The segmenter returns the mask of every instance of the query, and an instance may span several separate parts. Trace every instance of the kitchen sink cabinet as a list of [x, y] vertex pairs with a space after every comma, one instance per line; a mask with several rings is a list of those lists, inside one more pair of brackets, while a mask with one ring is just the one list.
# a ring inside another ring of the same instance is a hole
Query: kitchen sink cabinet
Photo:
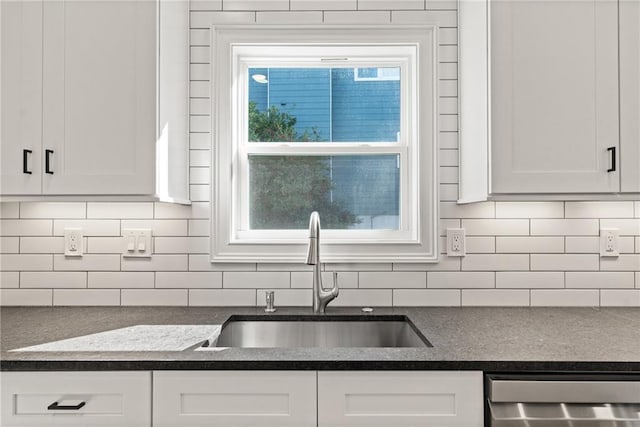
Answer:
[[23, 2], [10, 0], [1, 2], [2, 26], [2, 111], [2, 180], [0, 191], [1, 196], [56, 195], [143, 195], [167, 199], [188, 200], [187, 104], [188, 100], [188, 2], [144, 1], [90, 1], [63, 0]]
[[319, 371], [318, 376], [318, 427], [380, 427], [425, 426], [452, 427], [481, 427], [483, 423], [483, 393], [481, 372], [449, 371], [358, 371], [354, 372], [330, 371]]
[[151, 372], [0, 372], [0, 399], [1, 416], [0, 423], [3, 427], [50, 426], [81, 426], [85, 427], [106, 426], [151, 427]]
[[155, 371], [154, 376], [153, 405], [154, 411], [154, 427], [194, 426], [227, 427], [316, 427], [316, 371], [310, 371]]
[[216, 371], [183, 372], [174, 371], [155, 371], [154, 376], [153, 407], [155, 427], [183, 426], [225, 426], [242, 427], [247, 426], [346, 427], [350, 426], [373, 427], [431, 426], [446, 427], [481, 427], [483, 423], [483, 393], [481, 372], [449, 371]]

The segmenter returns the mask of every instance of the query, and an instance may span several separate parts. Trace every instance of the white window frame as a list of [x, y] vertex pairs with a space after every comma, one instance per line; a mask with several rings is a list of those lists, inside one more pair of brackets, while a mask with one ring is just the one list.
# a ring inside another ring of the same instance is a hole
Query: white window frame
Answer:
[[[399, 154], [401, 167], [401, 213], [399, 230], [322, 230], [322, 261], [327, 262], [436, 262], [438, 257], [437, 239], [438, 197], [437, 158], [437, 31], [434, 25], [373, 27], [367, 26], [290, 26], [230, 25], [212, 27], [212, 126], [213, 144], [211, 261], [216, 263], [237, 262], [261, 262], [290, 263], [303, 261], [307, 243], [307, 230], [249, 230], [248, 222], [248, 177], [248, 154], [302, 155]], [[272, 68], [277, 62], [284, 67], [326, 66], [367, 67], [385, 65], [401, 68], [401, 129], [399, 141], [384, 143], [247, 143], [248, 68]]]

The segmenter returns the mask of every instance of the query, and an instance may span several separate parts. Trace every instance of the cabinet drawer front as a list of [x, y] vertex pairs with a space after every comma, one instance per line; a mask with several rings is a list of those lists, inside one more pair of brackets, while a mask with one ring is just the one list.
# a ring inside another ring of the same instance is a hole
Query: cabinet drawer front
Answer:
[[149, 427], [151, 423], [151, 372], [2, 372], [1, 377], [2, 426], [100, 426]]
[[363, 426], [371, 427], [429, 426], [452, 427], [481, 427], [483, 423], [483, 396], [481, 372], [435, 372], [364, 371], [360, 372], [318, 372], [318, 427], [327, 427]]
[[236, 371], [217, 371], [215, 372], [154, 372], [154, 426], [222, 426], [226, 427], [239, 426], [306, 427], [316, 426], [316, 372]]

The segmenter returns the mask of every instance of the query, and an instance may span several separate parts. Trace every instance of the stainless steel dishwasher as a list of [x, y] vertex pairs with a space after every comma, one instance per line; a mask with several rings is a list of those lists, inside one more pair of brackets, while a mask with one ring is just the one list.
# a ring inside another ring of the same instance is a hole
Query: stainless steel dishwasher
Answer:
[[520, 376], [488, 375], [486, 379], [487, 411], [487, 427], [640, 427], [640, 376], [630, 375], [585, 377], [571, 376]]

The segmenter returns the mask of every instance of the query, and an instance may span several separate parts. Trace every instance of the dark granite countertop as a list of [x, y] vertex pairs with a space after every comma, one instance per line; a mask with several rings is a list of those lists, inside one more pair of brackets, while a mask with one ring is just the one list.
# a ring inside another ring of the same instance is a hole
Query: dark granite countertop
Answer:
[[[640, 308], [377, 308], [373, 314], [406, 314], [434, 346], [430, 348], [398, 348], [268, 349], [230, 348], [219, 351], [123, 352], [9, 352], [13, 349], [140, 324], [221, 324], [232, 314], [264, 314], [261, 308], [213, 307], [2, 307], [1, 311], [0, 370], [213, 370], [217, 369], [380, 370], [414, 369], [419, 370], [483, 370], [489, 372], [640, 372]], [[311, 308], [279, 308], [277, 314], [311, 314]], [[329, 308], [328, 314], [361, 314], [359, 308]]]

